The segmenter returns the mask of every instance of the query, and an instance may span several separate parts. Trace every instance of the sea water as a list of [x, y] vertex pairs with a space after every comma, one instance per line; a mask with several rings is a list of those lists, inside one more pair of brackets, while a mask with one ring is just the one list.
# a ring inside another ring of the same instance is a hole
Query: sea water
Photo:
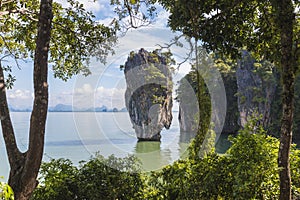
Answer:
[[[77, 166], [79, 161], [90, 159], [96, 152], [106, 157], [113, 154], [118, 157], [124, 157], [130, 155], [135, 155], [142, 161], [142, 167], [144, 171], [157, 170], [187, 155], [187, 148], [192, 137], [188, 135], [180, 135], [178, 119], [178, 113], [174, 111], [172, 124], [169, 130], [163, 129], [161, 135], [162, 135], [161, 142], [137, 142], [135, 134], [127, 112], [49, 112], [47, 119], [44, 156], [42, 160], [48, 161], [52, 158], [68, 158]], [[11, 116], [13, 123], [18, 145], [21, 151], [26, 151], [28, 144], [28, 137], [30, 116], [30, 112], [12, 112]], [[9, 167], [4, 144], [3, 137], [0, 137], [0, 176], [8, 177]]]

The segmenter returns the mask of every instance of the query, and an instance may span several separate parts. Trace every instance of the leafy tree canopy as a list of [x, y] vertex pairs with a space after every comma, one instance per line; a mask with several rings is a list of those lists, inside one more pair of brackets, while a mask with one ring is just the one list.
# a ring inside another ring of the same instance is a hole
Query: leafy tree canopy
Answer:
[[144, 26], [148, 26], [151, 22], [156, 16], [156, 5], [155, 7], [156, 0], [142, 0], [144, 1], [137, 0], [111, 0], [111, 5], [114, 5], [115, 9], [114, 10], [117, 14], [119, 19], [120, 20], [116, 21], [122, 32], [126, 33], [128, 29], [133, 28], [138, 28]]
[[[234, 1], [222, 0], [217, 2], [213, 0], [206, 1], [196, 0], [192, 1], [180, 0], [158, 0], [171, 14], [169, 18], [169, 25], [173, 31], [180, 31], [189, 36], [201, 40], [208, 49], [229, 54], [234, 56], [238, 55], [241, 48], [247, 49], [274, 61], [278, 61], [279, 55], [277, 50], [280, 49], [280, 32], [276, 21], [280, 21], [278, 9], [279, 3], [271, 0], [267, 1], [255, 1], [257, 0], [248, 1], [244, 0], [240, 1]], [[298, 59], [299, 65], [300, 43], [299, 45], [300, 26], [299, 9], [300, 4], [299, 1], [293, 1], [292, 8], [296, 16], [294, 23], [294, 34], [293, 41], [295, 45], [294, 52]]]
[[[60, 3], [53, 3], [53, 12], [54, 16], [53, 21], [50, 45], [50, 59], [49, 61], [52, 65], [55, 77], [66, 80], [79, 73], [86, 75], [90, 74], [88, 67], [90, 58], [94, 57], [103, 62], [108, 54], [113, 51], [112, 47], [116, 41], [116, 33], [117, 27], [113, 25], [109, 27], [99, 23], [95, 20], [95, 16], [91, 12], [87, 12], [84, 8], [82, 4], [74, 0], [68, 0], [70, 7], [64, 9]], [[1, 60], [9, 55], [14, 58], [19, 67], [18, 60], [20, 59], [33, 58], [37, 28], [38, 17], [40, 1], [36, 0], [30, 0], [26, 1], [20, 0], [0, 0], [0, 50]]]

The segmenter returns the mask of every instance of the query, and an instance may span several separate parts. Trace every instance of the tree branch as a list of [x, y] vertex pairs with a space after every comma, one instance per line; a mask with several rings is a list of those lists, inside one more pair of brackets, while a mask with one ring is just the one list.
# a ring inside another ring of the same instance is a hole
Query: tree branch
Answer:
[[5, 55], [1, 58], [0, 59], [0, 63], [5, 57], [12, 56], [18, 68], [18, 69], [22, 69], [21, 68], [18, 61], [17, 57], [13, 52], [7, 43], [5, 39], [1, 34], [0, 37], [1, 37], [3, 41], [5, 46], [7, 49], [9, 53], [9, 54]]
[[33, 14], [35, 14], [31, 11], [25, 8], [19, 8], [21, 9], [8, 10], [4, 11], [0, 11], [0, 12], [0, 19], [4, 19], [2, 18], [1, 17], [2, 16], [13, 14], [18, 14], [27, 15], [28, 18], [29, 16], [29, 19], [37, 22], [39, 20], [32, 17]]
[[0, 3], [0, 9], [3, 5], [11, 3], [15, 0], [8, 0], [4, 1], [6, 0], [1, 0]]
[[[138, 1], [137, 5], [130, 5], [130, 2], [127, 0], [122, 1], [124, 2], [120, 9], [119, 7], [114, 11], [120, 15], [119, 20], [120, 31], [124, 36], [127, 32], [127, 31], [133, 28], [134, 29], [145, 27], [149, 26], [152, 22], [147, 18], [145, 14], [140, 11], [141, 4], [146, 4], [144, 5], [148, 6], [149, 2], [145, 1], [146, 0]], [[123, 15], [123, 14], [125, 12], [129, 15]], [[128, 20], [125, 18], [129, 17], [129, 19]], [[126, 21], [124, 21], [122, 20], [126, 19]], [[135, 7], [132, 6], [137, 6]]]
[[177, 67], [176, 69], [178, 70], [182, 64], [186, 63], [188, 60], [192, 58], [192, 56], [194, 49], [194, 44], [193, 46], [192, 42], [190, 38], [187, 38], [187, 36], [183, 34], [182, 34], [178, 36], [174, 36], [176, 37], [169, 43], [165, 43], [164, 45], [166, 46], [159, 45], [161, 44], [156, 44], [157, 47], [158, 45], [160, 49], [159, 49], [160, 51], [164, 49], [170, 50], [171, 47], [175, 45], [178, 46], [182, 45], [179, 41], [182, 37], [186, 37], [184, 38], [188, 41], [190, 48], [188, 50], [190, 51], [186, 54], [186, 58], [185, 56], [182, 62], [177, 63]]
[[11, 169], [13, 171], [17, 170], [15, 166], [17, 165], [15, 164], [22, 162], [23, 160], [23, 155], [19, 150], [17, 146], [16, 140], [13, 127], [10, 116], [9, 111], [6, 94], [5, 80], [4, 75], [3, 69], [1, 65], [1, 60], [0, 63], [0, 115], [2, 131], [3, 136], [5, 143], [7, 153]]

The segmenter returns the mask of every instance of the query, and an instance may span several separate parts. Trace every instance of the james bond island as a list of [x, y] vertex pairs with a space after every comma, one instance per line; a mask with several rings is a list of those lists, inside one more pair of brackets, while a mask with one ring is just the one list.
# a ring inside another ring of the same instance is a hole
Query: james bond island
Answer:
[[137, 137], [139, 141], [160, 141], [161, 136], [160, 133], [163, 128], [169, 129], [172, 121], [172, 91], [173, 85], [172, 80], [172, 76], [169, 64], [169, 58], [165, 55], [161, 55], [156, 52], [149, 52], [141, 48], [137, 53], [131, 52], [129, 57], [128, 57], [124, 67], [124, 72], [127, 86], [125, 94], [126, 107], [129, 113], [131, 122], [135, 131]]

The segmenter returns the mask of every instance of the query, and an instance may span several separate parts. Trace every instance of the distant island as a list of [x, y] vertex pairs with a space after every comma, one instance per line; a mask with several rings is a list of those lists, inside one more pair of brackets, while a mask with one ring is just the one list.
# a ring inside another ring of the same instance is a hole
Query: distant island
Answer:
[[[127, 110], [125, 107], [121, 109], [115, 108], [108, 108], [108, 107], [104, 105], [100, 107], [81, 108], [77, 108], [72, 106], [73, 105], [58, 104], [57, 105], [53, 107], [49, 107], [48, 110], [50, 112], [127, 112]], [[30, 112], [33, 110], [30, 108], [14, 108], [10, 106], [10, 111], [13, 112]]]

